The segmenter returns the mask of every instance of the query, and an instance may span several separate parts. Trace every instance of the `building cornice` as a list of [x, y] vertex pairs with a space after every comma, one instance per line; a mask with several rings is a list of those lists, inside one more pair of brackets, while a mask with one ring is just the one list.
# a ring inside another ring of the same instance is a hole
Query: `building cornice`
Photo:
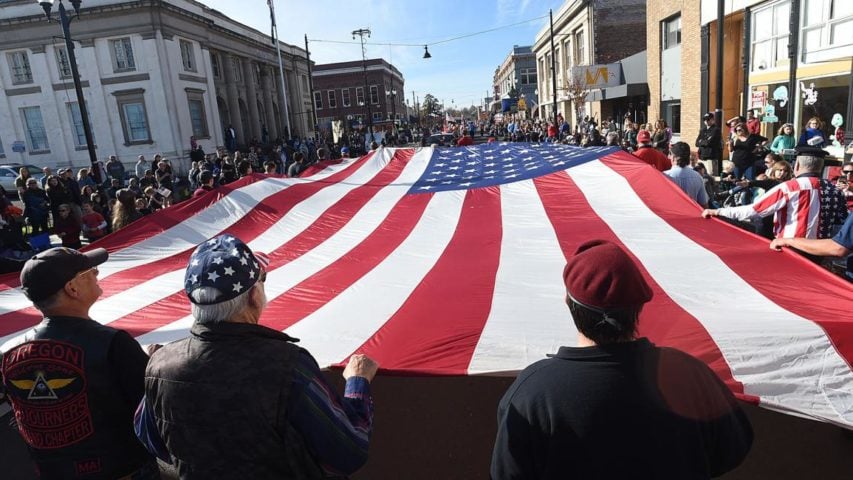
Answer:
[[[141, 34], [144, 40], [156, 38], [156, 31], [161, 30], [163, 37], [168, 40], [175, 36], [196, 40], [209, 48], [233, 51], [249, 56], [267, 57], [271, 60], [277, 54], [269, 36], [229, 18], [217, 11], [192, 0], [180, 0], [184, 3], [202, 8], [204, 15], [190, 11], [166, 0], [131, 0], [89, 7], [83, 6], [79, 21], [74, 23], [73, 34], [76, 41], [89, 43], [97, 38], [130, 34]], [[46, 22], [43, 12], [36, 14], [0, 19], [0, 31], [5, 32], [0, 41], [0, 50], [28, 47], [34, 44], [51, 43], [56, 33], [56, 24]], [[112, 22], [106, 26], [87, 24], [86, 19], [97, 20], [129, 14], [143, 14], [149, 17], [150, 21], [127, 25]], [[305, 49], [279, 41], [282, 53], [288, 56], [305, 59]], [[187, 21], [200, 28], [176, 28], [175, 19]], [[246, 31], [240, 32], [227, 27], [228, 23]], [[228, 41], [238, 43], [243, 48], [234, 48]], [[14, 30], [18, 30], [14, 36], [8, 33]], [[19, 4], [36, 3], [27, 1]], [[245, 32], [258, 37], [253, 38]]]

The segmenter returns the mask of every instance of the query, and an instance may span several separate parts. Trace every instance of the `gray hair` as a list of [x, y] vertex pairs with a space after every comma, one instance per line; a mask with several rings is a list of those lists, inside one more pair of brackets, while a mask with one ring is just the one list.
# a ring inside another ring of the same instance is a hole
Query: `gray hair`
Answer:
[[214, 301], [223, 294], [219, 289], [212, 287], [199, 287], [190, 294], [191, 298], [194, 300], [191, 304], [192, 314], [196, 322], [201, 324], [227, 321], [243, 310], [248, 307], [249, 295], [251, 288], [232, 299], [225, 301], [208, 305], [199, 305], [193, 302], [203, 302], [204, 303]]
[[820, 173], [823, 169], [824, 163], [824, 159], [819, 157], [804, 155], [800, 155], [802, 156], [797, 156], [796, 160], [801, 169], [809, 172], [816, 173]]

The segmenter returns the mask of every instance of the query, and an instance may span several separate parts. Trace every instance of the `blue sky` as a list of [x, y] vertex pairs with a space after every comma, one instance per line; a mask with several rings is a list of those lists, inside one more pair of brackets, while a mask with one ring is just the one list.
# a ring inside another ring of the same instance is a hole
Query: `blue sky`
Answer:
[[[537, 32], [547, 24], [548, 9], [553, 7], [555, 14], [563, 2], [559, 0], [452, 0], [435, 0], [428, 2], [405, 0], [360, 0], [356, 1], [306, 0], [275, 0], [279, 36], [282, 41], [304, 47], [304, 33], [310, 39], [353, 42], [351, 32], [360, 28], [370, 28], [372, 35], [369, 41], [379, 43], [400, 43], [421, 45], [541, 17], [541, 19], [460, 40], [430, 46], [431, 59], [422, 59], [423, 47], [409, 47], [378, 45], [367, 45], [367, 58], [381, 57], [392, 62], [404, 74], [406, 98], [411, 102], [413, 89], [421, 100], [427, 92], [450, 105], [452, 99], [456, 106], [478, 105], [491, 87], [494, 72], [515, 45], [532, 45]], [[236, 20], [264, 32], [269, 32], [269, 15], [266, 0], [200, 0], [204, 3]], [[359, 44], [310, 42], [311, 57], [317, 64], [361, 59]]]

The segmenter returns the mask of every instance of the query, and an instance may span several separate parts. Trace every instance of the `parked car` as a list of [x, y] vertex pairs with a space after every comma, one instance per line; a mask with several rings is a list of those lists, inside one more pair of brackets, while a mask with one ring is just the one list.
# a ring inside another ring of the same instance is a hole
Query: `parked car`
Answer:
[[44, 176], [42, 170], [38, 167], [31, 165], [25, 165], [14, 163], [10, 164], [4, 164], [0, 165], [0, 184], [6, 191], [8, 195], [17, 196], [17, 190], [15, 184], [15, 180], [18, 176], [20, 167], [24, 166], [28, 169], [31, 177], [38, 179], [40, 179]]
[[433, 144], [437, 144], [439, 146], [456, 146], [456, 137], [452, 134], [434, 134], [428, 138], [427, 143], [427, 147]]

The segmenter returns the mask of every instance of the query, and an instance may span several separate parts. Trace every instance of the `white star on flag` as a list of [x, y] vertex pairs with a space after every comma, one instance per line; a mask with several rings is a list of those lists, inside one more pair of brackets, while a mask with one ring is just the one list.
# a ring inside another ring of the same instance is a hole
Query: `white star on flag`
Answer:
[[190, 276], [190, 280], [192, 284], [193, 284], [197, 283], [198, 279], [198, 276], [194, 274]]
[[237, 282], [233, 284], [233, 290], [236, 292], [240, 292], [243, 288], [240, 282]]
[[208, 274], [208, 280], [215, 282], [220, 276], [214, 271]]
[[224, 274], [229, 276], [233, 276], [234, 272], [234, 270], [233, 268], [229, 266], [224, 268]]
[[220, 257], [215, 257], [212, 261], [213, 264], [219, 265], [223, 263], [224, 262], [222, 258]]
[[245, 257], [243, 257], [240, 259], [240, 263], [245, 266], [246, 265], [248, 265], [248, 262]]

